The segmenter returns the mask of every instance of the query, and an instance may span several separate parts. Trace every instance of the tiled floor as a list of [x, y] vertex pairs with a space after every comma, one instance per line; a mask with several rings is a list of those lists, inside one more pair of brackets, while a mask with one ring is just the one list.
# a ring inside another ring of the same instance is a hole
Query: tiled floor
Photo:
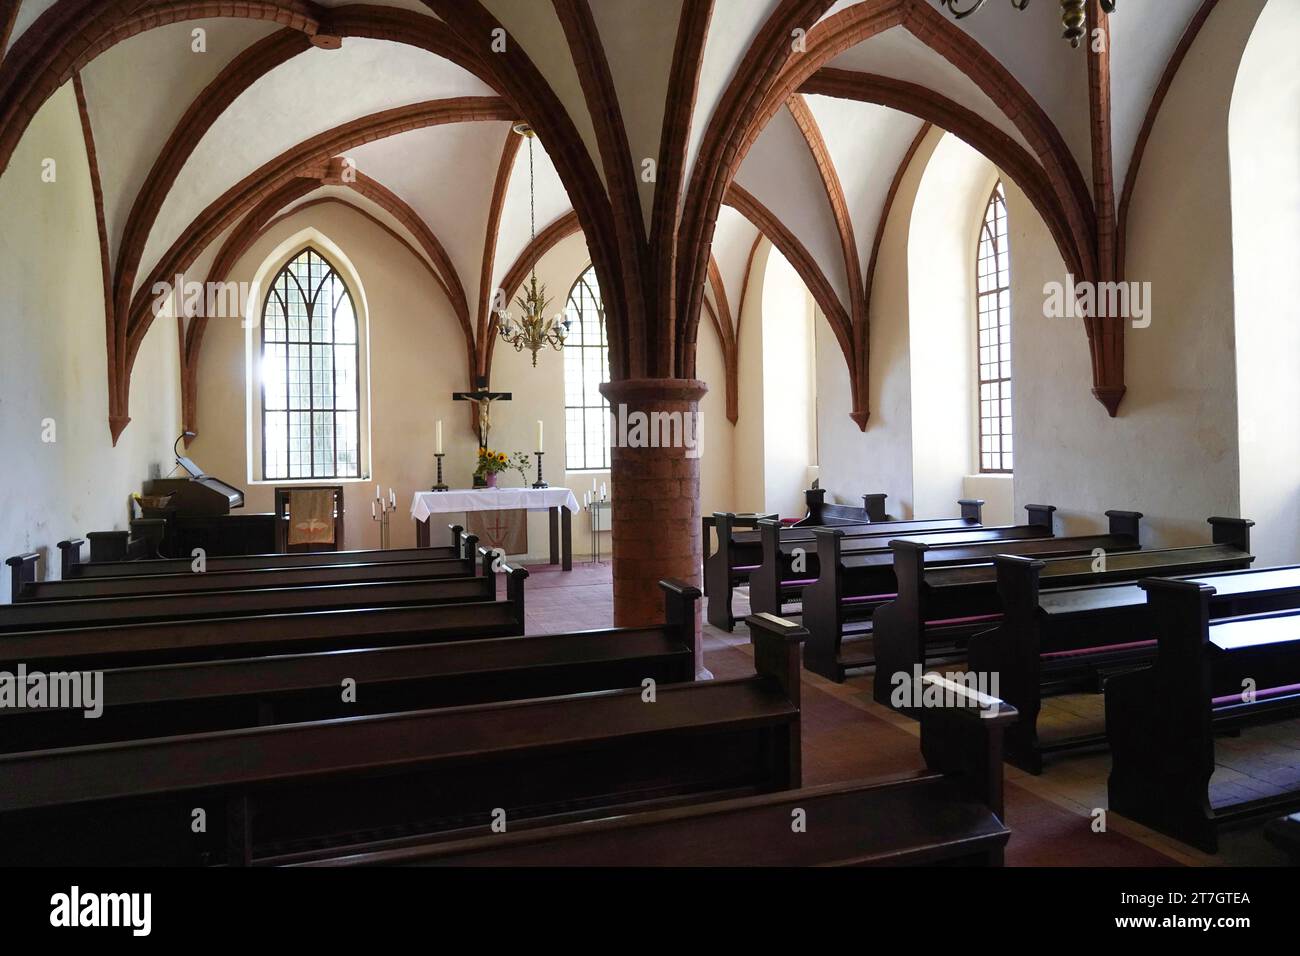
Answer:
[[[1261, 837], [1261, 824], [1223, 832], [1220, 854], [1208, 856], [1112, 814], [1103, 833], [1094, 832], [1094, 811], [1106, 807], [1106, 783], [1110, 760], [1104, 751], [1057, 758], [1039, 778], [1007, 767], [1007, 817], [1014, 834], [1007, 858], [1010, 865], [1285, 865], [1285, 858]], [[921, 767], [916, 724], [873, 703], [869, 671], [856, 674], [840, 686], [805, 671], [803, 733], [805, 784], [906, 774]], [[1246, 730], [1240, 738], [1219, 738], [1216, 749], [1220, 765], [1212, 781], [1212, 792], [1217, 799], [1239, 799], [1300, 785], [1300, 720]], [[541, 633], [612, 626], [612, 592], [609, 564], [578, 564], [568, 574], [546, 566], [530, 567], [526, 602], [527, 633]], [[752, 674], [748, 635], [742, 624], [730, 635], [706, 624], [703, 639], [705, 665], [718, 680]], [[1048, 732], [1079, 733], [1102, 727], [1102, 697], [1075, 693], [1046, 700], [1041, 724]], [[749, 611], [744, 590], [738, 592], [734, 611], [740, 619]]]

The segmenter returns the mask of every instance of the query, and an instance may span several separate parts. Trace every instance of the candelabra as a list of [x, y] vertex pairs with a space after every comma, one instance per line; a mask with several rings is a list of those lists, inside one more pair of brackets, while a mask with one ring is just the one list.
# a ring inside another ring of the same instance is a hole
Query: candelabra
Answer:
[[531, 487], [535, 489], [544, 489], [549, 488], [549, 484], [545, 480], [543, 476], [543, 465], [542, 460], [544, 453], [539, 451], [533, 453], [537, 459], [537, 480]]
[[444, 492], [449, 490], [448, 486], [444, 483], [443, 472], [443, 465], [444, 453], [436, 453], [435, 456], [437, 463], [437, 479], [436, 483], [430, 490], [434, 492]]
[[598, 527], [598, 514], [606, 509], [609, 503], [609, 498], [605, 487], [601, 486], [598, 499], [591, 491], [584, 494], [584, 506], [589, 516], [592, 560], [588, 563], [593, 566], [604, 566], [601, 560], [600, 533], [603, 529]]
[[372, 521], [379, 523], [380, 537], [380, 550], [388, 550], [390, 546], [390, 522], [391, 516], [397, 509], [395, 492], [391, 489], [387, 499], [378, 494], [372, 504]]

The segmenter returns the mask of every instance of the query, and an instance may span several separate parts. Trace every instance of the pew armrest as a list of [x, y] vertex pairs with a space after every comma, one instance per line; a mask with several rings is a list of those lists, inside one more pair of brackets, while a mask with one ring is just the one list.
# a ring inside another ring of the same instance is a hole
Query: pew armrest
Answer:
[[801, 673], [801, 646], [810, 634], [807, 629], [790, 621], [768, 613], [761, 613], [749, 616], [746, 622], [748, 626], [754, 651], [755, 667], [758, 674], [776, 681], [796, 707], [800, 705]]
[[1030, 504], [1025, 506], [1028, 516], [1028, 524], [1046, 529], [1054, 534], [1054, 514], [1057, 509], [1056, 506], [1046, 505]]
[[1003, 789], [1003, 738], [1006, 728], [1019, 718], [1014, 707], [997, 698], [937, 674], [924, 674], [921, 680], [923, 699], [938, 695], [938, 706], [923, 706], [917, 710], [921, 726], [922, 754], [930, 770], [961, 776], [970, 796], [981, 801], [1001, 818], [1004, 812]]
[[66, 580], [76, 574], [72, 569], [83, 563], [83, 547], [86, 539], [78, 538], [57, 542], [61, 557], [61, 578]]
[[888, 520], [888, 516], [885, 503], [888, 495], [884, 493], [870, 493], [862, 495], [863, 507], [869, 522], [882, 522]]
[[1121, 510], [1108, 510], [1105, 514], [1109, 521], [1109, 534], [1117, 536], [1126, 536], [1131, 537], [1136, 541], [1140, 541], [1140, 523], [1143, 516], [1142, 512]]
[[37, 568], [41, 556], [36, 551], [6, 558], [5, 564], [10, 567], [11, 577], [11, 601], [18, 602], [21, 598], [27, 584], [35, 584], [37, 579]]
[[982, 525], [983, 521], [982, 514], [982, 510], [986, 502], [984, 499], [958, 499], [960, 517], [965, 521]]
[[1212, 528], [1212, 540], [1214, 544], [1226, 544], [1237, 548], [1246, 553], [1250, 553], [1250, 530], [1256, 523], [1249, 519], [1216, 516], [1208, 518], [1208, 522]]

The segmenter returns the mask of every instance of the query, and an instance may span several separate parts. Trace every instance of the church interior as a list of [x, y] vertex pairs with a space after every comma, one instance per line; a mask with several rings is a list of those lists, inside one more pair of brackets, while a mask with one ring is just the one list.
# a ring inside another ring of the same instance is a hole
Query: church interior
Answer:
[[0, 0], [0, 648], [0, 863], [19, 866], [676, 867], [916, 866], [1262, 868], [1300, 863], [1300, 76], [1298, 0]]

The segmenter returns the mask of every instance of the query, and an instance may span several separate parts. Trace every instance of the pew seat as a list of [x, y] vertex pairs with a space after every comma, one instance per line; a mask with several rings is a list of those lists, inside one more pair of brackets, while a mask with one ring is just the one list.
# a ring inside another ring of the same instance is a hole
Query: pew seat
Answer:
[[[1216, 619], [1214, 607], [1216, 587], [1209, 581], [1150, 579], [1140, 583], [1146, 591], [1157, 642], [1157, 652], [1151, 666], [1114, 677], [1106, 684], [1106, 729], [1114, 756], [1108, 786], [1111, 809], [1211, 853], [1217, 852], [1220, 828], [1300, 808], [1300, 788], [1279, 789], [1276, 793], [1233, 803], [1212, 803], [1210, 784], [1215, 767], [1215, 735], [1300, 714], [1300, 592], [1292, 593], [1290, 609]], [[1240, 576], [1233, 600], [1244, 599]]]

